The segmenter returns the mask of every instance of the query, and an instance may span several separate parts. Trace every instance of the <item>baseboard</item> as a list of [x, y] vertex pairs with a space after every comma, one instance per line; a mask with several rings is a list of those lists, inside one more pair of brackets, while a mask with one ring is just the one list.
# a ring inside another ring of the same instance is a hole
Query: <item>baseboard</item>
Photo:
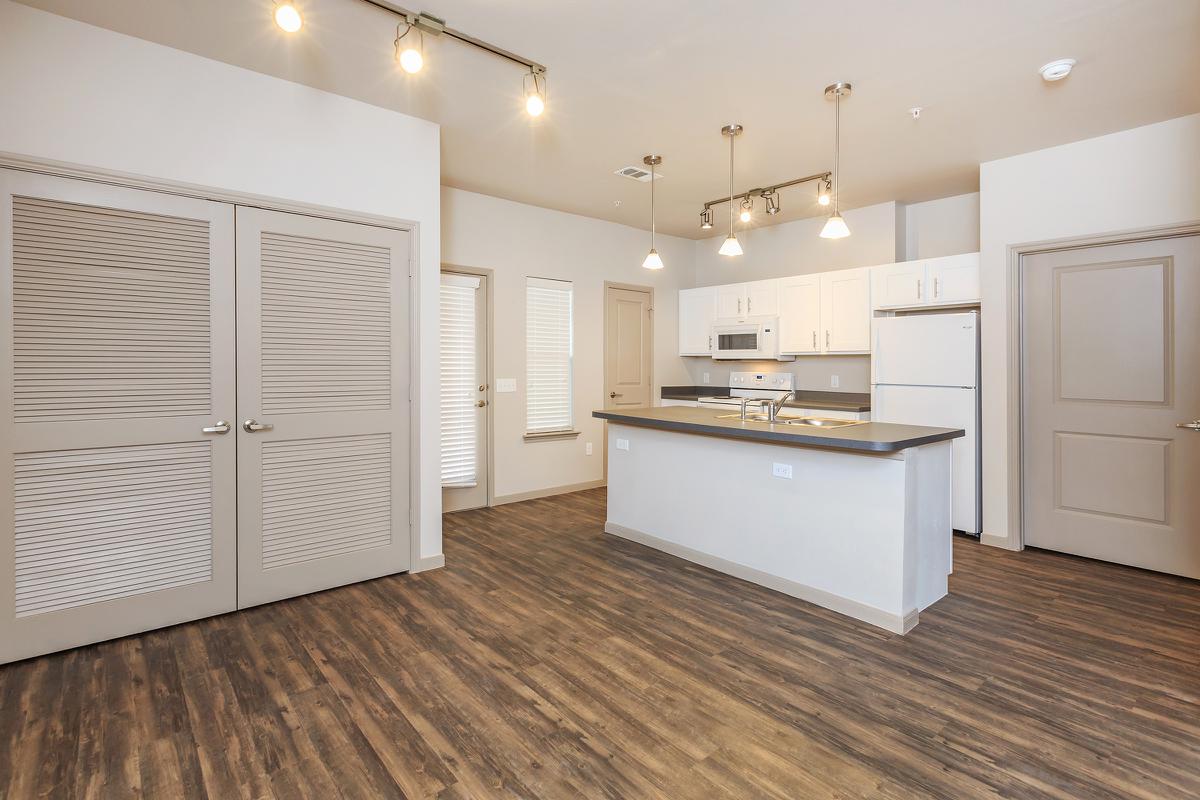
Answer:
[[1018, 551], [1024, 549], [1020, 546], [1014, 546], [1009, 537], [995, 534], [990, 534], [985, 532], [980, 534], [980, 543], [989, 546], [1012, 551]]
[[837, 596], [823, 590], [776, 576], [639, 531], [611, 522], [605, 522], [605, 532], [654, 548], [694, 563], [811, 603], [898, 634], [905, 634], [918, 624], [919, 611], [915, 609], [902, 616], [862, 603]]
[[494, 497], [492, 506], [497, 506], [511, 503], [543, 498], [552, 496], [602, 487], [606, 485], [606, 480], [600, 479], [594, 481], [546, 488], [527, 492], [517, 493]]
[[443, 553], [437, 555], [420, 558], [409, 570], [410, 573], [417, 573], [445, 567], [445, 558]]

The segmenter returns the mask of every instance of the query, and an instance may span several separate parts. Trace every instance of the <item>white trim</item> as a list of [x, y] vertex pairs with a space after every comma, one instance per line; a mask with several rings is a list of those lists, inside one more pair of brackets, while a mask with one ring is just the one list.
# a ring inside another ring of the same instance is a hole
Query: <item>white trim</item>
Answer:
[[811, 603], [898, 634], [906, 634], [918, 624], [919, 611], [914, 609], [903, 616], [893, 614], [866, 604], [840, 597], [819, 589], [782, 578], [639, 531], [611, 522], [605, 522], [605, 532], [661, 551], [720, 572]]
[[413, 562], [413, 566], [409, 571], [410, 575], [426, 571], [442, 568], [445, 566], [445, 558], [443, 553], [437, 555], [424, 557]]
[[606, 486], [606, 480], [601, 479], [593, 481], [559, 486], [500, 496], [496, 496], [493, 501], [494, 506], [537, 499], [598, 488]]

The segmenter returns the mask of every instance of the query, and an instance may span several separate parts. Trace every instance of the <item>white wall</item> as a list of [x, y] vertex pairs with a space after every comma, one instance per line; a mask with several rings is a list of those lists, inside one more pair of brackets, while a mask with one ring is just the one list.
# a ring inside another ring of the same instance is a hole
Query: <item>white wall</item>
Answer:
[[[494, 378], [516, 378], [517, 393], [494, 393], [493, 406], [495, 460], [494, 491], [498, 498], [603, 479], [603, 425], [590, 414], [603, 406], [603, 318], [605, 281], [651, 286], [655, 289], [653, 395], [657, 399], [660, 387], [691, 382], [677, 353], [677, 291], [691, 284], [693, 241], [660, 235], [656, 245], [666, 265], [660, 272], [640, 267], [649, 247], [649, 232], [600, 220], [550, 210], [450, 188], [442, 189], [442, 259], [445, 264], [494, 270]], [[561, 279], [574, 282], [574, 424], [583, 434], [577, 439], [525, 442], [525, 276]], [[587, 442], [593, 443], [593, 456], [584, 455]]]
[[1007, 386], [1018, 377], [1009, 373], [1009, 314], [1008, 251], [1015, 245], [1131, 231], [1200, 220], [1200, 115], [1194, 115], [982, 164], [980, 232], [984, 320], [982, 328], [984, 519], [985, 541], [1015, 549], [1021, 545], [1016, 519], [1009, 519], [1008, 499], [1018, 488], [1010, 484], [1008, 472], [1009, 444]]
[[901, 216], [904, 223], [901, 242], [902, 260], [912, 260], [979, 251], [979, 227], [980, 194], [976, 192], [902, 206]]
[[439, 251], [439, 130], [432, 123], [63, 18], [4, 0], [0, 0], [0, 151], [417, 222], [419, 226], [419, 412], [423, 421], [417, 443], [420, 461], [420, 558], [441, 554], [439, 465], [437, 332]]

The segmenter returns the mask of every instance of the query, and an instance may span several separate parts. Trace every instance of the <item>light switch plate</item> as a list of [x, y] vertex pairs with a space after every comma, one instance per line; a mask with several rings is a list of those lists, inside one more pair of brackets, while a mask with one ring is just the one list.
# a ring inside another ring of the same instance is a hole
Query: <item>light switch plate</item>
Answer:
[[593, 445], [590, 441], [585, 444], [585, 455], [589, 456], [593, 455]]
[[497, 378], [495, 385], [495, 391], [498, 393], [511, 393], [516, 391], [516, 379], [512, 378]]
[[831, 388], [838, 388], [840, 384], [840, 379], [838, 375], [832, 375], [830, 379], [830, 384]]
[[616, 438], [616, 446], [617, 450], [628, 451], [630, 450], [630, 443], [628, 439], [620, 438]]
[[772, 476], [779, 478], [792, 479], [793, 475], [792, 465], [775, 462], [773, 464]]
[[710, 373], [704, 371], [703, 376], [703, 383], [705, 384], [709, 384], [710, 382]]

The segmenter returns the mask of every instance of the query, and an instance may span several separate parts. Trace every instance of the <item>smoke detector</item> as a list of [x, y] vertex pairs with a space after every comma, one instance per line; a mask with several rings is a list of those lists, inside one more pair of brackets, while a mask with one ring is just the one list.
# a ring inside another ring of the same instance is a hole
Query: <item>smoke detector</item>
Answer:
[[[649, 170], [634, 166], [626, 166], [614, 171], [614, 174], [642, 182], [650, 182], [652, 174]], [[664, 177], [659, 172], [656, 179], [660, 180]]]
[[1052, 61], [1042, 66], [1039, 71], [1044, 81], [1051, 82], [1058, 81], [1068, 76], [1076, 63], [1076, 59], [1064, 58]]

